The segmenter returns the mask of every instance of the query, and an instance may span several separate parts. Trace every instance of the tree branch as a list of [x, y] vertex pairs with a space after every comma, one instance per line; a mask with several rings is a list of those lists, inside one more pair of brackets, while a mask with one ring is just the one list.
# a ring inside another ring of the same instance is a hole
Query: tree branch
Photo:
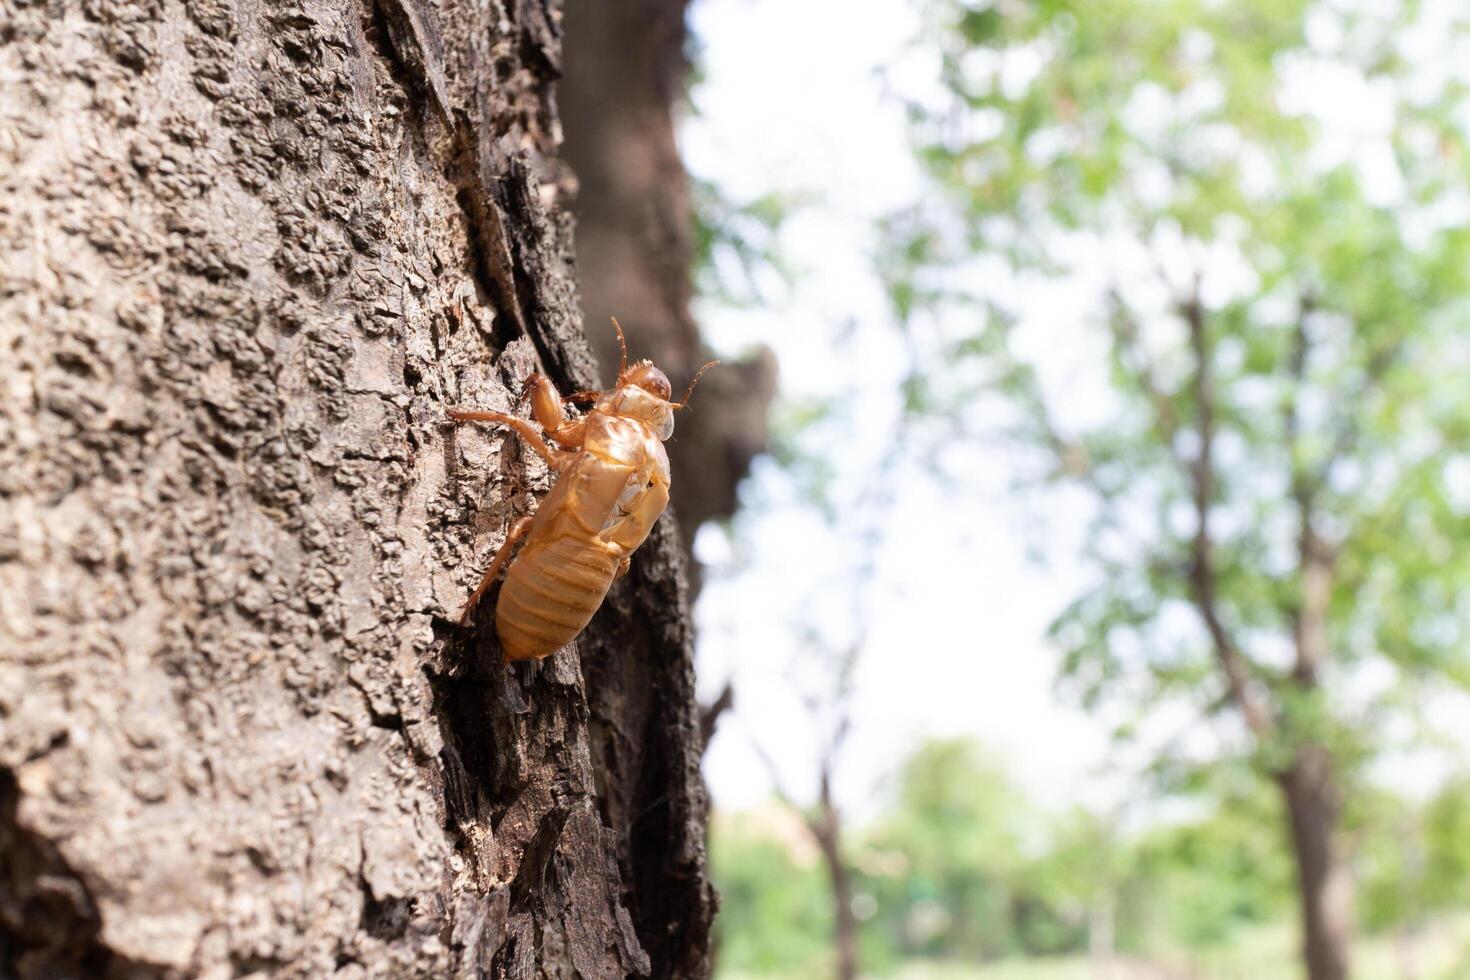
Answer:
[[1362, 432], [1360, 417], [1363, 403], [1402, 352], [1403, 341], [1395, 341], [1372, 354], [1365, 368], [1362, 383], [1351, 393], [1345, 396], [1343, 402], [1348, 408], [1339, 418], [1331, 448], [1312, 478], [1314, 492], [1326, 483], [1331, 467], [1338, 461], [1352, 452]]
[[1109, 324], [1119, 351], [1133, 361], [1132, 368], [1143, 391], [1154, 409], [1155, 421], [1160, 437], [1166, 448], [1173, 456], [1179, 425], [1173, 404], [1157, 378], [1154, 366], [1142, 342], [1137, 322], [1116, 290], [1112, 290], [1109, 295], [1113, 308], [1113, 316], [1109, 318]]
[[1316, 307], [1311, 295], [1302, 295], [1299, 314], [1296, 322], [1288, 365], [1291, 387], [1283, 404], [1282, 415], [1283, 436], [1291, 468], [1291, 482], [1294, 489], [1301, 480], [1301, 465], [1298, 456], [1300, 430], [1299, 407], [1299, 394], [1305, 377], [1310, 351], [1310, 337], [1307, 327], [1307, 320]]
[[1311, 295], [1303, 295], [1288, 366], [1291, 388], [1283, 408], [1283, 433], [1290, 469], [1290, 492], [1296, 506], [1299, 524], [1298, 565], [1300, 588], [1295, 607], [1291, 612], [1295, 657], [1292, 676], [1300, 686], [1309, 687], [1315, 685], [1317, 669], [1327, 656], [1326, 609], [1331, 593], [1334, 555], [1315, 530], [1315, 512], [1318, 493], [1332, 464], [1335, 452], [1326, 459], [1318, 473], [1310, 475], [1301, 458], [1299, 404], [1301, 390], [1305, 382], [1311, 349], [1307, 320], [1316, 307]]
[[701, 755], [706, 751], [722, 715], [733, 707], [734, 701], [733, 682], [727, 681], [720, 693], [714, 701], [700, 707]]
[[841, 814], [836, 804], [831, 785], [832, 773], [825, 766], [820, 774], [817, 807], [805, 815], [806, 824], [822, 851], [831, 868], [840, 872], [842, 867], [841, 846]]
[[779, 770], [774, 759], [752, 732], [749, 739], [751, 747], [766, 769], [771, 780], [772, 791], [780, 802], [800, 815], [802, 809], [786, 789]]
[[1271, 717], [1250, 686], [1250, 664], [1220, 615], [1209, 518], [1215, 487], [1213, 444], [1215, 425], [1215, 398], [1209, 366], [1209, 350], [1204, 311], [1197, 292], [1178, 307], [1187, 325], [1195, 366], [1192, 384], [1195, 403], [1198, 446], [1195, 457], [1183, 458], [1177, 444], [1180, 422], [1169, 394], [1163, 387], [1142, 342], [1138, 325], [1116, 290], [1109, 295], [1115, 312], [1109, 321], [1115, 341], [1154, 410], [1154, 421], [1160, 438], [1171, 458], [1184, 470], [1191, 486], [1197, 529], [1192, 543], [1189, 582], [1195, 605], [1206, 629], [1227, 682], [1229, 697], [1238, 706], [1249, 729], [1260, 737], [1273, 729]]
[[1297, 607], [1292, 614], [1296, 659], [1291, 676], [1301, 687], [1315, 686], [1318, 670], [1328, 656], [1327, 617], [1341, 544], [1330, 541], [1317, 532], [1316, 512], [1319, 496], [1336, 462], [1352, 452], [1361, 432], [1360, 407], [1402, 351], [1402, 341], [1395, 341], [1370, 355], [1361, 382], [1343, 401], [1349, 407], [1341, 414], [1328, 452], [1316, 467], [1308, 471], [1298, 456], [1299, 421], [1295, 412], [1297, 393], [1304, 382], [1308, 342], [1304, 320], [1314, 308], [1309, 297], [1305, 297], [1290, 368], [1294, 386], [1285, 427], [1292, 463], [1292, 496], [1296, 505], [1299, 525], [1298, 552], [1300, 591]]
[[1212, 539], [1209, 520], [1215, 486], [1213, 453], [1215, 395], [1213, 389], [1204, 311], [1197, 295], [1181, 306], [1181, 312], [1188, 326], [1190, 343], [1195, 362], [1193, 382], [1198, 442], [1197, 453], [1189, 467], [1197, 525], [1193, 542], [1190, 581], [1197, 608], [1209, 634], [1233, 699], [1240, 709], [1249, 728], [1258, 736], [1268, 734], [1273, 726], [1271, 718], [1249, 685], [1249, 668], [1247, 660], [1224, 623], [1219, 611]]
[[1300, 586], [1298, 605], [1293, 617], [1293, 629], [1296, 660], [1292, 675], [1301, 687], [1315, 686], [1318, 669], [1328, 656], [1327, 613], [1335, 577], [1337, 550], [1316, 532], [1314, 524], [1314, 494], [1302, 493], [1297, 499], [1300, 530], [1298, 543]]

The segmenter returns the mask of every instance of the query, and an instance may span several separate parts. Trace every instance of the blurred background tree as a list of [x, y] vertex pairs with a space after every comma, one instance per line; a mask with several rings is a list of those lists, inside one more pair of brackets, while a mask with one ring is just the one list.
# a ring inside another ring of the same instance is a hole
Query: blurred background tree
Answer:
[[1021, 949], [1025, 940], [1021, 927], [1026, 917], [1017, 886], [1024, 865], [1030, 808], [1010, 775], [968, 739], [943, 739], [919, 745], [897, 776], [893, 803], [868, 833], [869, 845], [885, 853], [901, 855], [903, 872], [879, 903], [896, 946], [905, 953], [934, 956], [940, 953], [980, 961]]
[[[827, 51], [788, 43], [814, 15], [752, 2], [714, 21], [702, 44], [743, 47], [710, 112], [767, 111], [729, 141], [694, 139], [695, 280], [704, 319], [725, 342], [763, 323], [789, 374], [740, 517], [711, 534], [715, 590], [742, 576], [756, 583], [724, 599], [731, 649], [717, 674], [743, 663], [736, 720], [789, 777], [788, 806], [718, 814], [711, 834], [715, 873], [723, 888], [720, 971], [730, 977], [870, 973], [962, 977], [1031, 969], [1057, 976], [1160, 974], [1338, 977], [1357, 976], [1440, 975], [1468, 956], [1458, 783], [1402, 773], [1439, 719], [1466, 708], [1464, 516], [1470, 507], [1463, 321], [1470, 197], [1465, 190], [1466, 15], [1445, 2], [922, 2], [882, 9], [922, 13], [923, 31], [879, 82], [906, 107], [921, 189], [873, 229], [872, 189], [853, 182], [854, 157], [882, 156], [886, 134], [876, 113], [848, 144], [828, 124], [857, 114], [824, 84], [863, 31], [847, 23]], [[982, 572], [1005, 549], [976, 518], [986, 472], [1020, 474], [1013, 499], [1038, 531], [1086, 525], [1076, 546], [1062, 534], [1031, 537], [1067, 567], [1047, 577], [1048, 599], [1069, 597], [1050, 634], [1070, 699], [1117, 734], [1106, 755], [1109, 803], [1075, 786], [1038, 787], [1033, 750], [922, 734], [971, 729], [951, 716], [904, 731], [882, 699], [937, 706], [952, 691], [1006, 684], [1036, 648], [1016, 648], [988, 593], [1023, 599], [1026, 587]], [[852, 789], [902, 753], [873, 760], [873, 733], [908, 752], [882, 795]], [[833, 172], [782, 183], [782, 155], [814, 154]], [[771, 300], [750, 268], [790, 273], [790, 295]], [[975, 600], [918, 601], [965, 577]], [[805, 110], [818, 136], [807, 143], [780, 122]], [[892, 498], [865, 517], [864, 488], [877, 484]], [[750, 679], [780, 677], [782, 706]], [[872, 669], [902, 660], [912, 680]], [[883, 243], [872, 255], [854, 216]], [[893, 685], [864, 702], [876, 675]], [[749, 71], [753, 37], [766, 63]], [[936, 645], [975, 654], [961, 664]], [[826, 94], [797, 108], [806, 86]]]
[[719, 864], [721, 901], [731, 914], [716, 921], [718, 963], [724, 972], [814, 974], [832, 953], [833, 913], [829, 884], [819, 856], [799, 815], [783, 806], [748, 814], [717, 815], [711, 829], [712, 859]]
[[[1032, 450], [1042, 481], [1091, 493], [1093, 520], [1084, 552], [1096, 581], [1054, 624], [1068, 679], [1088, 704], [1122, 705], [1123, 732], [1156, 745], [1174, 773], [1243, 756], [1281, 791], [1280, 823], [1294, 854], [1305, 962], [1312, 980], [1347, 976], [1353, 900], [1342, 814], [1394, 715], [1414, 710], [1429, 687], [1470, 682], [1466, 656], [1467, 522], [1470, 340], [1464, 330], [1470, 233], [1465, 224], [1464, 91], [1408, 55], [1401, 39], [1425, 28], [1421, 6], [1185, 1], [1090, 4], [1053, 1], [1033, 4], [934, 3], [926, 43], [940, 47], [945, 98], [912, 105], [913, 128], [936, 195], [890, 225], [906, 296], [930, 314], [941, 349], [930, 383], [960, 409], [976, 392], [956, 363], [982, 364], [986, 388], [1010, 405], [1011, 434]], [[1087, 297], [1075, 323], [1037, 325], [1035, 296], [1060, 290]], [[1319, 113], [1313, 94], [1326, 85], [1362, 92], [1353, 120]], [[1159, 724], [1178, 724], [1189, 708], [1216, 723], [1160, 739]], [[1467, 27], [1457, 14], [1447, 36]]]

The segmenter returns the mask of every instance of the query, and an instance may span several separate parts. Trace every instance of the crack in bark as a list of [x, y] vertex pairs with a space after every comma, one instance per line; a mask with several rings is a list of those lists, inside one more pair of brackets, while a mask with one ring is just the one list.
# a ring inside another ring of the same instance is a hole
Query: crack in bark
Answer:
[[19, 816], [21, 792], [13, 771], [0, 767], [0, 867], [0, 976], [24, 978], [69, 974], [103, 975], [113, 962], [113, 953], [100, 941], [101, 917], [89, 886], [68, 863], [55, 843], [25, 828]]

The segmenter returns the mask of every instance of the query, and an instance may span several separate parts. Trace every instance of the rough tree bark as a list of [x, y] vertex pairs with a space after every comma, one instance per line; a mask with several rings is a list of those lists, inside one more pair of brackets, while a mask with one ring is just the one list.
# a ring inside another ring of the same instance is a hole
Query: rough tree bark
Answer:
[[[693, 221], [688, 180], [676, 145], [675, 114], [683, 101], [688, 64], [684, 53], [686, 0], [568, 0], [566, 11], [568, 70], [560, 95], [568, 134], [565, 155], [577, 175], [577, 252], [590, 339], [608, 376], [618, 357], [616, 341], [606, 317], [618, 316], [635, 356], [648, 356], [665, 369], [678, 391], [711, 354], [702, 343], [690, 307], [692, 297]], [[765, 348], [746, 360], [726, 363], [703, 378], [692, 410], [680, 414], [676, 435], [669, 447], [674, 478], [672, 498], [687, 555], [695, 531], [706, 521], [731, 516], [736, 508], [736, 487], [767, 442], [767, 410], [776, 388], [775, 357]], [[691, 563], [691, 575], [697, 592], [699, 568]]]
[[545, 471], [511, 436], [445, 425], [446, 405], [508, 406], [533, 365], [569, 388], [597, 380], [578, 317], [553, 85], [561, 66], [559, 11], [544, 0], [87, 0], [0, 4], [0, 599], [0, 976], [703, 976], [713, 898], [705, 877], [698, 727], [678, 533], [663, 521], [580, 642], [541, 663], [503, 668], [492, 632], [459, 630], [452, 619], [506, 527], [548, 485]]

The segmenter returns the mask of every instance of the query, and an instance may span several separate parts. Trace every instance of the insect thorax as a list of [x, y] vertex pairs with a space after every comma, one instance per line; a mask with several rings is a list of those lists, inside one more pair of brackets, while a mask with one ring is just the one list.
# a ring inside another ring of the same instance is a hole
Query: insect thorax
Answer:
[[607, 413], [644, 422], [660, 440], [667, 440], [672, 435], [674, 428], [673, 411], [668, 402], [635, 385], [626, 385], [613, 391], [598, 404], [598, 409]]

